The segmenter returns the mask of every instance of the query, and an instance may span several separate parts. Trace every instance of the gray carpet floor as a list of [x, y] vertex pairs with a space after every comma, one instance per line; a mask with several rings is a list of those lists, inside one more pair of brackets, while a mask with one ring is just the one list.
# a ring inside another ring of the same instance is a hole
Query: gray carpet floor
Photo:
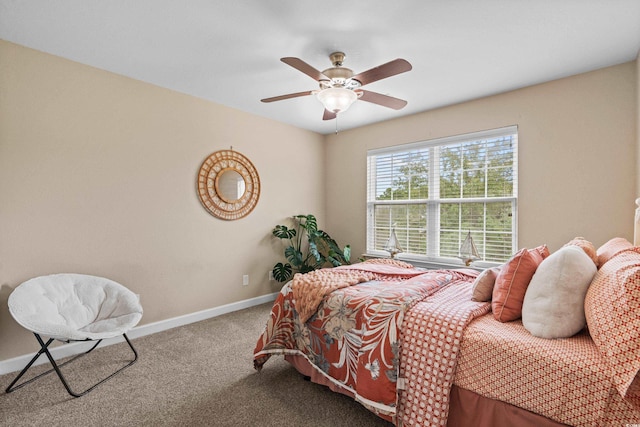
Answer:
[[[348, 397], [307, 381], [280, 356], [271, 358], [258, 374], [251, 365], [253, 349], [269, 315], [271, 303], [269, 303], [133, 340], [139, 355], [138, 362], [85, 396], [76, 399], [68, 395], [58, 377], [52, 374], [9, 394], [3, 392], [17, 373], [0, 376], [0, 424], [8, 426], [291, 426], [391, 426]], [[132, 356], [126, 342], [99, 349], [62, 369], [73, 389], [80, 391], [125, 363]], [[45, 364], [31, 369], [27, 375], [43, 371], [49, 367]]]

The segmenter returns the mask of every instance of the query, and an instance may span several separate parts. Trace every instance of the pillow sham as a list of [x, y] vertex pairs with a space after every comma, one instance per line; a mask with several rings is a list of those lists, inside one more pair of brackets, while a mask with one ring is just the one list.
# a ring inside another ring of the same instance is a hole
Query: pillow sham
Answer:
[[501, 322], [507, 322], [520, 318], [522, 313], [522, 305], [527, 288], [539, 264], [550, 254], [546, 244], [530, 250], [524, 248], [517, 252], [501, 269], [496, 279], [492, 295], [492, 310], [494, 318]]
[[496, 278], [500, 270], [499, 266], [483, 270], [477, 277], [473, 283], [472, 288], [472, 301], [481, 302], [491, 301]]
[[522, 324], [534, 336], [548, 339], [559, 338], [566, 338], [574, 335], [584, 328], [586, 324], [584, 305], [587, 290], [597, 270], [596, 265], [583, 249], [575, 245], [570, 245], [561, 248], [542, 261], [535, 272], [526, 291], [522, 308]]
[[562, 247], [570, 246], [574, 245], [583, 249], [583, 250], [590, 258], [597, 267], [598, 263], [598, 258], [595, 247], [592, 242], [587, 240], [582, 237], [576, 237]]
[[587, 324], [593, 341], [606, 362], [619, 395], [625, 398], [634, 379], [640, 370], [640, 300], [640, 247], [632, 247], [618, 252], [603, 264], [595, 276], [587, 292], [585, 300], [585, 311]]
[[597, 251], [598, 262], [597, 263], [599, 269], [603, 265], [617, 253], [625, 249], [629, 248], [633, 246], [629, 241], [624, 238], [620, 237], [615, 237], [610, 240], [598, 248]]

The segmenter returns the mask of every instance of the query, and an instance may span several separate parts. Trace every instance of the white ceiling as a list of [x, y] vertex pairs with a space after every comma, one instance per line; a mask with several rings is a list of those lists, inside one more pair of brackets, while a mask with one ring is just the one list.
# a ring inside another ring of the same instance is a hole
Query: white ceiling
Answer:
[[318, 88], [311, 78], [278, 60], [284, 56], [298, 57], [319, 70], [331, 67], [328, 55], [337, 49], [346, 53], [345, 65], [357, 73], [401, 57], [413, 64], [412, 71], [372, 83], [364, 88], [407, 100], [409, 105], [399, 111], [360, 101], [339, 117], [338, 127], [343, 130], [477, 98], [633, 60], [640, 49], [640, 0], [369, 0], [365, 1], [243, 0], [0, 0], [0, 38], [5, 40], [289, 124], [325, 134], [335, 131], [335, 121], [322, 121], [323, 106], [311, 96], [264, 104], [259, 99]]

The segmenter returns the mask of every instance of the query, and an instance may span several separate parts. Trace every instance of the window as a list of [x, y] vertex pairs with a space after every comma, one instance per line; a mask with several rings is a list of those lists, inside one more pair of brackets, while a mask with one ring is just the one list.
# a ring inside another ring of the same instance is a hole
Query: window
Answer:
[[482, 261], [501, 263], [508, 260], [516, 248], [517, 202], [517, 126], [368, 151], [367, 216], [367, 254], [387, 254], [383, 249], [391, 229], [395, 228], [398, 239], [404, 251], [400, 258], [441, 262], [450, 262], [459, 255], [459, 247], [470, 231]]

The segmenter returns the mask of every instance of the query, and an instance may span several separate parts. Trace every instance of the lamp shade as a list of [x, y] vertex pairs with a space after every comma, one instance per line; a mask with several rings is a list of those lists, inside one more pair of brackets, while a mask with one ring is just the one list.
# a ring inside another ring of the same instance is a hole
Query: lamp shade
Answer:
[[326, 110], [337, 113], [346, 111], [352, 103], [356, 101], [358, 97], [354, 91], [339, 87], [335, 87], [322, 90], [317, 95], [318, 100], [322, 103]]
[[392, 228], [388, 239], [385, 245], [384, 250], [390, 253], [391, 258], [394, 258], [396, 254], [403, 252], [403, 250], [398, 241], [394, 228]]
[[460, 253], [459, 258], [463, 260], [464, 264], [468, 266], [474, 261], [480, 259], [480, 257], [475, 244], [472, 238], [470, 230], [467, 235], [460, 248], [459, 253]]

